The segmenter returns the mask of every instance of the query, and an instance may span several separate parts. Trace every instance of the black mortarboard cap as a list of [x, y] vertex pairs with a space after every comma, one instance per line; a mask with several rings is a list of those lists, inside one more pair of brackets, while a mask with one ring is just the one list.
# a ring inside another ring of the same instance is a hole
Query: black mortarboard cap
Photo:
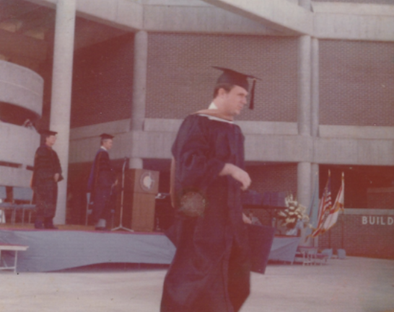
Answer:
[[103, 133], [100, 135], [101, 139], [113, 139], [114, 137], [115, 136], [105, 133]]
[[56, 135], [57, 133], [57, 132], [49, 130], [50, 129], [43, 129], [39, 131], [40, 134], [44, 136]]
[[231, 69], [225, 68], [224, 67], [212, 66], [214, 68], [220, 70], [224, 71], [223, 72], [219, 77], [217, 80], [217, 84], [227, 83], [230, 84], [239, 86], [249, 91], [249, 87], [248, 78], [253, 79], [252, 89], [250, 91], [250, 99], [249, 108], [252, 109], [254, 108], [254, 98], [255, 86], [256, 80], [262, 80], [259, 78], [251, 75], [240, 73]]

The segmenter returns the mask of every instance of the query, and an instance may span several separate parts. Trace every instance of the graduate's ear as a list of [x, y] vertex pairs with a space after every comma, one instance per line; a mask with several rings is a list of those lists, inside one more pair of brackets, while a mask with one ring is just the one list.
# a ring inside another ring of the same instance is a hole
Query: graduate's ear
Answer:
[[222, 97], [228, 94], [228, 90], [227, 92], [224, 88], [220, 88], [218, 91], [218, 96], [221, 97]]

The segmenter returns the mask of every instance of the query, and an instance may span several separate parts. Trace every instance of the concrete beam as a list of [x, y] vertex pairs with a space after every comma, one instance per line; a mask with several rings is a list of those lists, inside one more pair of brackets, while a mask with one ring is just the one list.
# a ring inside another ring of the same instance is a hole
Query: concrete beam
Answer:
[[315, 13], [314, 16], [314, 30], [315, 36], [321, 39], [355, 40], [368, 41], [394, 41], [394, 16], [372, 16], [349, 14], [337, 14]]
[[[245, 149], [246, 161], [261, 162], [282, 162], [286, 163], [307, 162], [322, 164], [383, 165], [394, 166], [394, 143], [390, 140], [367, 140], [345, 139], [314, 139], [303, 136], [277, 135], [257, 135], [246, 134]], [[114, 146], [110, 153], [111, 159], [121, 159], [125, 157], [157, 159], [171, 159], [170, 150], [177, 132], [157, 132], [133, 131], [119, 134], [115, 137]], [[92, 162], [98, 146], [97, 137], [72, 140], [70, 144], [70, 163]]]
[[374, 165], [385, 166], [385, 165], [392, 166], [394, 165], [394, 144], [392, 140], [381, 140], [343, 139], [330, 139], [320, 138], [315, 140], [314, 145], [314, 149], [313, 162], [324, 164]]
[[384, 140], [394, 140], [394, 127], [380, 126], [352, 126], [330, 125], [319, 125], [319, 135], [321, 138], [354, 139], [365, 139], [369, 140], [373, 139]]
[[[125, 30], [138, 30], [143, 28], [143, 7], [140, 1], [120, 0], [77, 0], [77, 16], [81, 17]], [[27, 0], [27, 1], [44, 6], [52, 8], [56, 7], [57, 0]]]
[[242, 1], [236, 0], [203, 0], [206, 2], [239, 15], [260, 23], [270, 28], [289, 34], [294, 34], [313, 35], [313, 13], [297, 5], [286, 0], [246, 0]]
[[[297, 135], [297, 123], [239, 121], [238, 123], [242, 128], [246, 138], [245, 147], [247, 161], [264, 162], [306, 162], [328, 164], [381, 165], [394, 165], [394, 145], [393, 141], [394, 127], [364, 127], [342, 126], [320, 126], [320, 132], [323, 137], [314, 138]], [[144, 123], [144, 131], [127, 132], [130, 119], [71, 129], [70, 163], [91, 162], [99, 144], [97, 133], [106, 132], [116, 135], [114, 142], [114, 147], [111, 151], [111, 159], [121, 159], [126, 156], [131, 157], [157, 159], [170, 159], [170, 150], [182, 120], [172, 119], [147, 119]], [[130, 142], [135, 142], [132, 147]]]
[[[296, 122], [275, 122], [263, 121], [265, 122], [257, 121], [235, 121], [235, 123], [241, 127], [243, 132], [247, 134], [266, 135], [296, 135], [298, 134]], [[149, 132], [177, 132], [182, 123], [182, 119], [171, 119], [149, 118], [144, 118], [144, 131]]]
[[298, 135], [294, 136], [280, 135], [255, 135], [245, 134], [245, 159], [248, 161], [284, 162], [310, 162], [312, 158], [313, 152], [312, 148], [313, 146], [313, 142], [310, 137]]
[[278, 36], [283, 35], [283, 32], [271, 29], [260, 23], [228, 11], [208, 5], [195, 7], [189, 6], [170, 6], [157, 5], [153, 6], [144, 6], [144, 30], [152, 32], [156, 31], [165, 32], [175, 32], [204, 33], [236, 34], [253, 35], [274, 35]]
[[[133, 31], [137, 30], [175, 32], [278, 35], [298, 35], [306, 34], [320, 39], [394, 41], [394, 6], [390, 5], [359, 4], [349, 3], [330, 3], [312, 2], [313, 13], [299, 6], [296, 1], [284, 0], [205, 0], [201, 1], [197, 0], [134, 0], [77, 0], [77, 15], [92, 20], [122, 29]], [[57, 0], [26, 0], [34, 3], [54, 8]]]
[[346, 14], [372, 16], [394, 16], [394, 5], [370, 4], [357, 3], [325, 2], [318, 2], [312, 1], [313, 13], [336, 14]]

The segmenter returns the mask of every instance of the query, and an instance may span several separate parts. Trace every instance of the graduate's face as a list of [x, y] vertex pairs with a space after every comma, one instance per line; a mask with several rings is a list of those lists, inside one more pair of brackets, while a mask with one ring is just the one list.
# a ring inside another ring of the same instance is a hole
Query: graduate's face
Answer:
[[47, 137], [46, 138], [46, 142], [45, 140], [46, 145], [51, 146], [53, 146], [55, 143], [57, 138], [56, 135], [51, 135]]
[[222, 89], [225, 92], [221, 95], [223, 96], [223, 101], [224, 107], [228, 115], [234, 116], [239, 115], [244, 107], [247, 103], [247, 99], [248, 91], [243, 88], [239, 86], [235, 86], [228, 92], [227, 92]]
[[108, 150], [110, 150], [111, 149], [113, 144], [113, 140], [111, 139], [105, 139], [104, 141], [103, 139], [102, 146]]

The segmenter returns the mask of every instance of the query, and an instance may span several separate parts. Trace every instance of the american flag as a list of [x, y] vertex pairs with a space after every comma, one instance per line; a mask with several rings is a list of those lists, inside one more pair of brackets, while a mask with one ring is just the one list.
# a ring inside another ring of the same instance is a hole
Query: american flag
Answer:
[[320, 201], [319, 207], [318, 222], [317, 226], [314, 230], [310, 236], [315, 237], [323, 233], [324, 233], [324, 227], [323, 227], [326, 216], [330, 210], [332, 206], [331, 187], [331, 175], [329, 170], [329, 174], [327, 182], [323, 192], [323, 195]]

